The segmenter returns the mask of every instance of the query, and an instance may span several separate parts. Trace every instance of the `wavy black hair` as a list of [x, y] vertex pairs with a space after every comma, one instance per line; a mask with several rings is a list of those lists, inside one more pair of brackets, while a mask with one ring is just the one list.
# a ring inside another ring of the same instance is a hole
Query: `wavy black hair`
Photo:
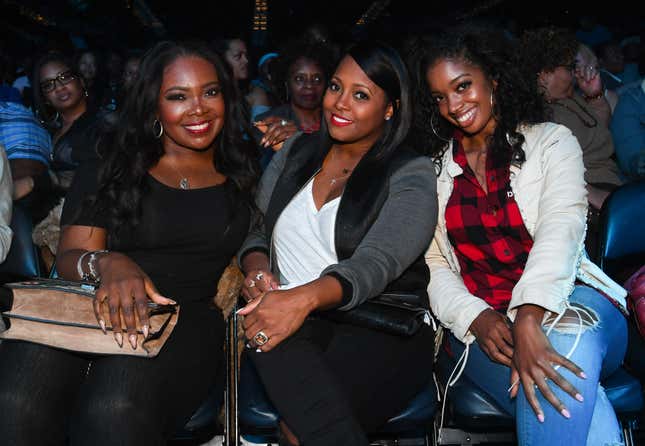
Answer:
[[139, 222], [141, 211], [141, 201], [146, 188], [145, 178], [149, 169], [156, 165], [164, 154], [161, 142], [155, 135], [154, 124], [157, 114], [158, 101], [165, 68], [180, 57], [192, 56], [202, 58], [214, 66], [218, 75], [226, 111], [223, 128], [213, 142], [215, 150], [214, 161], [215, 168], [233, 182], [238, 193], [237, 203], [252, 205], [252, 199], [259, 172], [255, 147], [243, 138], [239, 124], [241, 115], [239, 94], [225, 62], [204, 44], [199, 42], [185, 42], [163, 41], [158, 43], [144, 54], [140, 64], [139, 75], [119, 112], [114, 128], [100, 140], [98, 151], [103, 160], [99, 173], [99, 188], [94, 204], [97, 212], [108, 216], [108, 233], [117, 241], [122, 230], [136, 226]]
[[519, 165], [525, 161], [525, 154], [522, 148], [524, 138], [517, 126], [535, 124], [546, 120], [544, 104], [538, 91], [535, 80], [529, 81], [518, 66], [520, 48], [501, 31], [484, 25], [463, 24], [431, 35], [421, 37], [408, 44], [407, 53], [411, 69], [414, 73], [416, 87], [415, 120], [411, 140], [421, 151], [433, 157], [440, 167], [441, 156], [447, 148], [446, 142], [452, 137], [453, 126], [440, 115], [437, 104], [431, 96], [426, 79], [427, 70], [442, 59], [459, 60], [480, 68], [488, 79], [497, 83], [494, 93], [494, 112], [497, 123], [491, 142], [492, 153]]

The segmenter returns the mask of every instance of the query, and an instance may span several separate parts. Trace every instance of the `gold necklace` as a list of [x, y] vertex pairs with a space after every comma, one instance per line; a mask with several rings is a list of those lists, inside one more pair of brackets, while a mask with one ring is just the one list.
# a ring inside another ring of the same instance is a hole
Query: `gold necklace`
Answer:
[[550, 102], [550, 104], [560, 106], [565, 108], [570, 111], [578, 117], [583, 124], [588, 128], [592, 128], [596, 127], [597, 123], [596, 118], [579, 103], [574, 97], [569, 98], [577, 105], [579, 109], [591, 119], [591, 121], [586, 121], [577, 111], [570, 107], [565, 103], [561, 103], [557, 101]]

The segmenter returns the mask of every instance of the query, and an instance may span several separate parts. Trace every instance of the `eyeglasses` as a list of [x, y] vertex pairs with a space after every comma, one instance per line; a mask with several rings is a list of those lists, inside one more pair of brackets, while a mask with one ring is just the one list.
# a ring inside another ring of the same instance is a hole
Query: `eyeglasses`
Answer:
[[43, 92], [47, 93], [53, 91], [56, 87], [56, 81], [58, 81], [62, 87], [62, 85], [66, 85], [76, 79], [76, 75], [71, 71], [73, 70], [69, 70], [64, 72], [58, 73], [55, 78], [45, 80], [40, 83], [40, 87]]

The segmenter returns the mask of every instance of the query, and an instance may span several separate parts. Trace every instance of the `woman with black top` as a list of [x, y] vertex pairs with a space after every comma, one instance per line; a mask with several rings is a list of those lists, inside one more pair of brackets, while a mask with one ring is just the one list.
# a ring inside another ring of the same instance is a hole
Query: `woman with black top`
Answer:
[[65, 192], [71, 183], [75, 169], [83, 162], [97, 158], [93, 136], [98, 123], [96, 114], [88, 103], [89, 94], [83, 79], [74, 69], [72, 65], [62, 53], [47, 53], [36, 62], [33, 75], [35, 112], [52, 136], [53, 147], [51, 168], [56, 183]]
[[282, 427], [290, 444], [297, 440], [306, 445], [368, 445], [367, 433], [376, 430], [405, 405], [428, 383], [433, 360], [433, 330], [426, 325], [409, 338], [319, 317], [319, 313], [334, 308], [347, 312], [386, 290], [416, 296], [427, 306], [428, 269], [423, 258], [436, 224], [435, 176], [432, 161], [403, 147], [411, 120], [410, 85], [404, 64], [394, 50], [381, 44], [364, 43], [349, 50], [331, 78], [323, 100], [323, 128], [318, 132], [293, 136], [275, 156], [262, 177], [256, 201], [263, 214], [262, 225], [250, 234], [239, 254], [246, 277], [243, 292], [249, 302], [240, 313], [245, 316], [244, 325], [251, 349], [247, 351], [283, 421]]
[[20, 201], [19, 205], [27, 209], [34, 223], [35, 242], [39, 246], [44, 265], [49, 269], [54, 261], [59, 233], [59, 226], [63, 200], [72, 181], [76, 168], [84, 162], [97, 159], [95, 147], [97, 138], [102, 126], [102, 121], [88, 101], [90, 98], [84, 80], [78, 72], [74, 70], [73, 65], [62, 53], [50, 52], [41, 57], [34, 66], [33, 79], [33, 92], [35, 113], [52, 137], [52, 147], [50, 167], [48, 171], [34, 178], [34, 187], [32, 192]]
[[118, 126], [101, 147], [102, 162], [85, 164], [78, 172], [65, 203], [57, 264], [60, 275], [65, 279], [100, 278], [97, 303], [108, 307], [116, 343], [124, 349], [138, 349], [142, 340], [135, 332], [135, 318], [139, 318], [146, 334], [147, 301], [163, 304], [178, 302], [181, 306], [178, 324], [158, 356], [151, 359], [128, 356], [87, 356], [22, 342], [5, 342], [0, 345], [0, 439], [11, 445], [61, 444], [82, 445], [164, 445], [169, 436], [189, 419], [204, 398], [221, 368], [224, 331], [223, 315], [211, 305], [220, 276], [248, 232], [250, 214], [249, 201], [256, 177], [254, 148], [245, 144], [238, 129], [239, 109], [237, 91], [221, 59], [202, 46], [160, 42], [145, 55], [141, 63], [141, 74], [119, 115]]

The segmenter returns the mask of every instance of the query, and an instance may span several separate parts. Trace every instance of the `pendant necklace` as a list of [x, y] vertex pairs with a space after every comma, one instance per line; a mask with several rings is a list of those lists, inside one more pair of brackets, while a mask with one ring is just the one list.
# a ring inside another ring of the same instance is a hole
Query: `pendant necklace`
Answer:
[[[346, 168], [342, 168], [341, 173], [342, 171], [342, 174], [333, 178], [330, 179], [330, 183], [332, 186], [334, 185], [340, 180], [348, 176], [354, 170], [352, 169]], [[331, 155], [331, 160], [332, 162], [335, 157], [335, 151], [333, 151]]]
[[180, 177], [179, 184], [179, 188], [183, 190], [187, 190], [190, 189], [190, 186], [188, 178], [182, 174], [180, 170], [175, 166], [173, 161], [173, 163], [170, 163], [171, 167], [178, 173]]
[[331, 185], [335, 185], [338, 180], [342, 179], [350, 174], [352, 171], [351, 169], [343, 168], [342, 171], [342, 175], [330, 179], [330, 183]]

